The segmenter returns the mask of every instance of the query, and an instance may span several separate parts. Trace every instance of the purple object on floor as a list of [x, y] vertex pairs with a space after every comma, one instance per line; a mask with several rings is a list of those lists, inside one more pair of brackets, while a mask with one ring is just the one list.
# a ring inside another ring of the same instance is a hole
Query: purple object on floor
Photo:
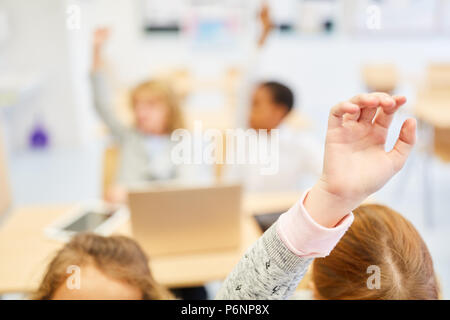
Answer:
[[30, 144], [31, 148], [36, 149], [40, 149], [45, 148], [48, 144], [49, 138], [48, 140], [48, 135], [45, 129], [40, 125], [36, 125], [32, 131], [30, 137]]

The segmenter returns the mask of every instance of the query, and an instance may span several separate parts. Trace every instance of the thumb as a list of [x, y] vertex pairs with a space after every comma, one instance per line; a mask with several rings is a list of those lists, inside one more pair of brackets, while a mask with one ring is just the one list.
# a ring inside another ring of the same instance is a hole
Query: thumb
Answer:
[[415, 143], [416, 139], [416, 120], [413, 118], [409, 118], [404, 122], [400, 131], [399, 137], [396, 143], [393, 148], [388, 154], [394, 164], [396, 171], [400, 170], [403, 166], [407, 159]]

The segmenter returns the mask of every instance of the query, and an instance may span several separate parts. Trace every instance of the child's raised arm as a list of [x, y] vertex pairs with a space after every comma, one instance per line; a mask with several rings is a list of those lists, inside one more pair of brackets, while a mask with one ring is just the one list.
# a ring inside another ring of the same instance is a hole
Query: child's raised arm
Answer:
[[108, 28], [100, 28], [95, 30], [93, 35], [92, 62], [91, 72], [90, 76], [93, 100], [93, 105], [97, 112], [118, 142], [121, 142], [129, 131], [127, 127], [122, 124], [117, 118], [113, 109], [112, 94], [108, 79], [104, 70], [105, 64], [103, 53], [104, 47], [109, 37], [110, 32]]
[[92, 71], [97, 71], [103, 68], [104, 65], [103, 54], [104, 47], [109, 37], [110, 31], [108, 28], [99, 28], [94, 31], [93, 37], [92, 50], [93, 57], [92, 64]]
[[325, 149], [324, 166], [322, 176], [316, 184], [262, 236], [247, 252], [227, 278], [218, 294], [217, 299], [286, 299], [293, 293], [314, 257], [327, 256], [350, 226], [353, 220], [352, 211], [368, 196], [379, 189], [402, 168], [415, 142], [415, 131], [416, 123], [414, 119], [409, 119], [404, 122], [397, 142], [391, 151], [386, 152], [384, 148], [389, 127], [396, 110], [407, 101], [404, 97], [392, 97], [384, 93], [361, 94], [345, 102], [339, 103], [330, 111]]
[[392, 97], [383, 93], [357, 95], [349, 101], [340, 103], [333, 108], [330, 113], [325, 146], [324, 166], [322, 176], [318, 182], [311, 190], [305, 200], [305, 206], [312, 218], [320, 224], [326, 227], [333, 227], [349, 212], [357, 207], [363, 200], [386, 184], [403, 166], [415, 142], [415, 119], [409, 119], [404, 122], [398, 139], [393, 149], [389, 152], [385, 152], [385, 144], [389, 128], [395, 112], [407, 101], [404, 96]]
[[259, 18], [261, 26], [261, 33], [258, 40], [258, 46], [259, 48], [263, 47], [270, 33], [274, 26], [270, 15], [270, 11], [269, 7], [267, 3], [263, 3], [262, 8], [259, 14]]

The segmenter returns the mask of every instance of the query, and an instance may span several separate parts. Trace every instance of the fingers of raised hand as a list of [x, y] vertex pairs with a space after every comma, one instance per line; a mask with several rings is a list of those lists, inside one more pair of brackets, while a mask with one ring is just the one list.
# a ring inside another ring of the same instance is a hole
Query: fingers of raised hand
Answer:
[[94, 32], [94, 41], [97, 43], [102, 43], [106, 41], [109, 36], [110, 31], [108, 27], [99, 27], [101, 28], [97, 28]]
[[330, 124], [335, 125], [340, 125], [345, 120], [365, 122], [370, 123], [375, 122], [384, 127], [389, 127], [393, 116], [400, 106], [406, 102], [406, 98], [403, 96], [391, 96], [385, 93], [375, 92], [377, 93], [363, 94], [357, 95], [348, 101], [339, 103], [331, 110], [330, 117]]
[[393, 108], [385, 109], [379, 108], [377, 113], [373, 121], [374, 123], [379, 125], [385, 128], [389, 128], [395, 113], [406, 101], [406, 98], [403, 96], [394, 96], [393, 98], [395, 101], [395, 107]]
[[394, 98], [389, 95], [385, 93], [380, 93], [375, 93], [357, 95], [350, 100], [361, 107], [361, 115], [358, 121], [365, 122], [372, 122], [377, 112], [377, 109], [380, 108], [384, 110], [388, 113], [392, 112], [392, 109], [396, 107], [396, 102]]
[[397, 108], [405, 104], [407, 100], [405, 96], [393, 96], [393, 97], [396, 102], [396, 104]]
[[380, 100], [378, 96], [374, 94], [360, 94], [347, 101], [342, 102], [337, 105], [331, 110], [330, 117], [330, 125], [334, 125], [336, 126], [341, 125], [345, 121], [368, 121], [372, 119], [375, 115], [377, 108], [380, 104]]
[[408, 118], [403, 124], [397, 141], [393, 148], [389, 153], [389, 157], [390, 156], [394, 164], [394, 166], [397, 171], [401, 169], [406, 161], [415, 143], [416, 139], [416, 120], [412, 118]]
[[331, 109], [329, 119], [329, 127], [337, 127], [341, 125], [344, 120], [358, 119], [360, 115], [360, 107], [356, 104], [349, 101], [345, 101], [338, 104]]

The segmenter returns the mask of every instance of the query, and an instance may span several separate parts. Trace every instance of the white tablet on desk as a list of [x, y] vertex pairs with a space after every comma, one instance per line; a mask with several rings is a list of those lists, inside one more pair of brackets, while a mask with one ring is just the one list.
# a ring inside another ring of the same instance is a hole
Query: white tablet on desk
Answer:
[[63, 217], [47, 228], [45, 229], [45, 233], [48, 237], [64, 241], [69, 241], [71, 237], [80, 232], [93, 232], [102, 235], [107, 236], [111, 234], [121, 225], [129, 219], [129, 212], [127, 208], [128, 207], [109, 204], [102, 201], [94, 201], [94, 202], [83, 204], [68, 212]]

